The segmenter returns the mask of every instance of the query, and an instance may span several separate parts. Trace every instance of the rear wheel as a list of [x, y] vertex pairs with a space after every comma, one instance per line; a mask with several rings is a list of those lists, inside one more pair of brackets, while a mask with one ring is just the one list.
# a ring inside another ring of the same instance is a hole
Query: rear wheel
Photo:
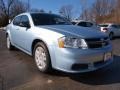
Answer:
[[50, 57], [48, 50], [45, 44], [41, 42], [38, 42], [35, 46], [34, 51], [33, 55], [34, 53], [34, 58], [37, 66], [40, 71], [43, 72], [49, 72], [51, 70], [51, 66]]
[[9, 36], [7, 36], [7, 41], [6, 45], [7, 43], [7, 47], [9, 50], [13, 50], [14, 47], [11, 43]]

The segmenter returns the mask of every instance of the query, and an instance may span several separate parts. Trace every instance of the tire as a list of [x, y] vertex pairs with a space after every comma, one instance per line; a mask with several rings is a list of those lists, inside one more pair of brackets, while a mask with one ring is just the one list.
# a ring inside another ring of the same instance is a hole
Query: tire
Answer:
[[113, 35], [112, 31], [109, 35], [110, 40], [112, 40], [113, 39]]
[[9, 36], [7, 34], [7, 42], [6, 40], [7, 47], [9, 50], [13, 50], [14, 48], [14, 47], [11, 43]]
[[46, 46], [43, 42], [39, 42], [35, 45], [33, 55], [34, 55], [34, 59], [39, 70], [42, 72], [46, 73], [51, 71], [51, 63], [50, 56], [48, 50]]

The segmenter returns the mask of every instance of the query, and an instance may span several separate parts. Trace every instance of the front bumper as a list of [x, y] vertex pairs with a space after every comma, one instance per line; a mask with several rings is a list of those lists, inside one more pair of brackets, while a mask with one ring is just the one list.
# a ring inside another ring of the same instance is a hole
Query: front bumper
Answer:
[[108, 53], [112, 53], [112, 46], [110, 45], [107, 46], [103, 48], [95, 49], [84, 49], [86, 50], [80, 49], [64, 48], [57, 48], [59, 47], [54, 48], [55, 52], [54, 53], [54, 59], [53, 57], [52, 62], [55, 62], [53, 63], [52, 64], [53, 68], [67, 72], [74, 73], [79, 73], [93, 71], [103, 67], [109, 64], [113, 61], [113, 55], [110, 56], [112, 57], [107, 60], [104, 60], [105, 54]]

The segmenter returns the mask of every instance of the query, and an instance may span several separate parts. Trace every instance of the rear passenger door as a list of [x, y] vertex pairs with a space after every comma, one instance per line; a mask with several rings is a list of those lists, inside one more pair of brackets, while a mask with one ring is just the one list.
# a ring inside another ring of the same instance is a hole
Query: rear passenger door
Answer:
[[120, 36], [120, 25], [117, 25], [117, 29], [118, 35], [116, 36]]
[[112, 28], [115, 36], [120, 36], [120, 27], [117, 25], [112, 25]]

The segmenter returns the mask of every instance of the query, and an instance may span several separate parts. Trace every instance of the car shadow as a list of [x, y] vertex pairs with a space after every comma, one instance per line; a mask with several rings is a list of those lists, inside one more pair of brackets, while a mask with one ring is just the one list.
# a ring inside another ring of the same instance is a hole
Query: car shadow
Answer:
[[120, 39], [120, 36], [116, 36], [115, 38], [114, 36], [112, 40]]
[[112, 64], [106, 67], [96, 71], [87, 73], [82, 73], [74, 74], [64, 73], [57, 71], [53, 71], [55, 72], [50, 74], [53, 76], [55, 76], [53, 75], [60, 77], [58, 76], [68, 77], [73, 80], [78, 82], [90, 85], [106, 85], [111, 84], [120, 83], [120, 56], [116, 56], [115, 54], [114, 59], [114, 60]]
[[86, 84], [93, 85], [104, 85], [109, 84], [120, 83], [120, 56], [114, 56], [114, 60], [112, 64], [107, 67], [101, 69], [97, 71], [88, 73], [81, 74], [71, 75], [70, 77], [71, 79], [76, 81], [79, 82]]

